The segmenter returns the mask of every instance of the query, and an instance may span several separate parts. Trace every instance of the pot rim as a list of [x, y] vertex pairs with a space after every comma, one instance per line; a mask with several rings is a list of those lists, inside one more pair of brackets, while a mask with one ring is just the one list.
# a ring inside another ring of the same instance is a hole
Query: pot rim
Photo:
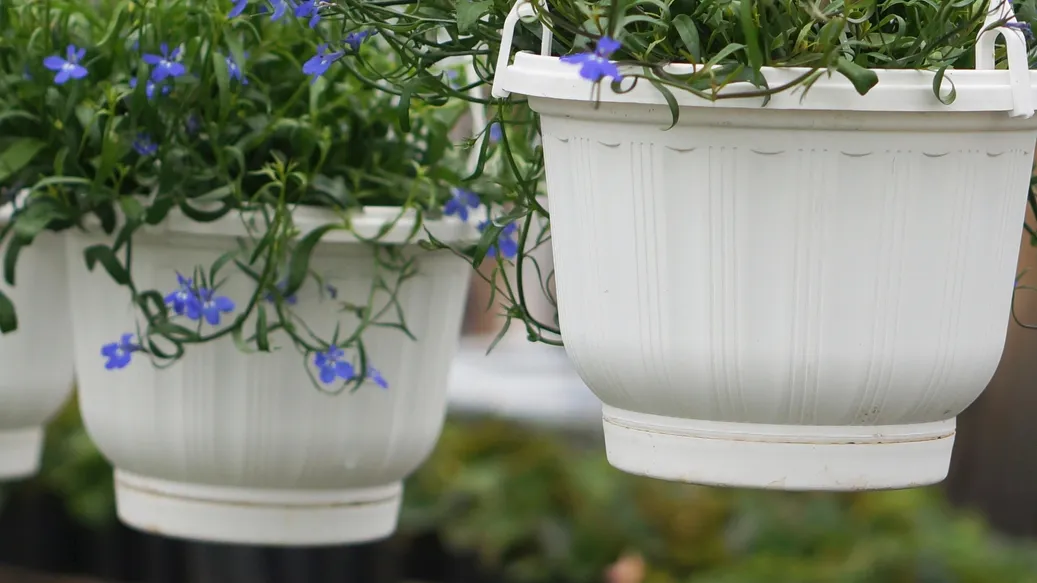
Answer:
[[[293, 220], [302, 238], [307, 233], [327, 224], [344, 224], [347, 217], [352, 230], [338, 229], [328, 232], [321, 238], [321, 242], [334, 243], [359, 243], [363, 239], [374, 239], [383, 226], [392, 222], [400, 213], [401, 207], [385, 206], [370, 206], [341, 211], [323, 207], [300, 205], [292, 209]], [[481, 236], [474, 224], [479, 217], [479, 212], [467, 223], [454, 216], [446, 216], [436, 219], [424, 218], [415, 238], [407, 241], [417, 221], [417, 210], [407, 209], [390, 230], [376, 241], [380, 244], [396, 244], [415, 243], [421, 239], [425, 229], [438, 240], [448, 243], [476, 242]], [[150, 236], [175, 235], [188, 235], [208, 238], [245, 237], [251, 235], [245, 223], [248, 215], [258, 215], [258, 211], [237, 212], [233, 210], [215, 221], [201, 222], [190, 218], [174, 208], [160, 225], [145, 225], [141, 232]], [[14, 208], [12, 202], [0, 206], [0, 226], [6, 225], [10, 221]], [[96, 217], [86, 217], [87, 225], [95, 226], [99, 224]], [[23, 201], [27, 192], [22, 191], [16, 200]]]
[[[903, 69], [874, 69], [880, 80], [866, 95], [860, 95], [848, 79], [837, 73], [823, 74], [807, 92], [798, 87], [772, 95], [766, 104], [763, 97], [736, 97], [712, 101], [678, 89], [672, 90], [678, 105], [683, 108], [788, 110], [797, 111], [904, 112], [928, 113], [1014, 112], [1015, 105], [1009, 70], [947, 70], [942, 84], [946, 93], [953, 86], [957, 98], [949, 104], [942, 103], [933, 92], [936, 71]], [[601, 104], [668, 106], [667, 101], [661, 92], [643, 79], [628, 93], [616, 94], [604, 82], [598, 96], [593, 83], [579, 76], [579, 66], [562, 62], [559, 57], [538, 55], [528, 52], [518, 52], [513, 63], [497, 73], [500, 85], [504, 90], [528, 96], [535, 108], [535, 100], [546, 99], [593, 103], [596, 97]], [[804, 67], [764, 67], [761, 71], [771, 88], [783, 85], [812, 70]], [[758, 90], [748, 83], [731, 83], [720, 91], [720, 95], [735, 95]], [[1031, 96], [1037, 102], [1037, 71], [1026, 71]], [[690, 73], [696, 70], [693, 64], [673, 64], [666, 69], [674, 73]], [[627, 66], [620, 69], [624, 74], [637, 73], [640, 68]], [[624, 80], [623, 88], [629, 87], [630, 81]]]

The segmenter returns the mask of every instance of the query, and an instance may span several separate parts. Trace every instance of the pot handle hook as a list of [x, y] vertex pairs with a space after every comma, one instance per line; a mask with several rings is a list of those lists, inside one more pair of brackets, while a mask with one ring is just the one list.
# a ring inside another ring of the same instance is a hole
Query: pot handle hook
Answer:
[[[994, 61], [995, 44], [998, 36], [1004, 37], [1008, 59], [1008, 68], [1013, 101], [1012, 117], [1031, 118], [1035, 112], [1030, 81], [1026, 39], [1017, 20], [1010, 0], [990, 0], [989, 8], [975, 48], [976, 70], [993, 70], [995, 66]], [[991, 28], [995, 23], [1002, 25]]]
[[[513, 45], [514, 30], [519, 20], [538, 19], [537, 12], [529, 0], [517, 0], [505, 20], [499, 52], [497, 58], [493, 84], [491, 90], [492, 97], [500, 99], [506, 98], [512, 93], [503, 87], [504, 81], [511, 59], [511, 52]], [[550, 56], [553, 38], [553, 34], [547, 26], [542, 23], [541, 50], [541, 56]], [[538, 0], [539, 10], [548, 11], [548, 5], [542, 0]]]

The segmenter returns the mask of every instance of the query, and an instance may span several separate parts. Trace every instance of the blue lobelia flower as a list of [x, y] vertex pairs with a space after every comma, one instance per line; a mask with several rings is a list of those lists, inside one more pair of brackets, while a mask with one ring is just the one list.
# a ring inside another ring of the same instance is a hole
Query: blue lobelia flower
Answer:
[[209, 324], [215, 326], [220, 324], [220, 314], [232, 312], [235, 308], [234, 302], [229, 298], [225, 296], [217, 296], [213, 290], [203, 288], [198, 290], [192, 299], [186, 303], [185, 310], [186, 315], [189, 319], [197, 320], [203, 317]]
[[190, 278], [186, 278], [177, 272], [178, 288], [166, 296], [165, 295], [164, 301], [167, 305], [171, 306], [177, 315], [184, 315], [190, 302], [196, 301], [196, 295], [193, 286], [193, 280]]
[[389, 386], [387, 381], [377, 369], [372, 366], [368, 366], [367, 373], [367, 378], [379, 386], [384, 389], [388, 389]]
[[236, 0], [231, 10], [226, 17], [233, 18], [238, 16], [243, 13], [248, 4], [248, 0]]
[[[248, 79], [244, 76], [241, 68], [234, 60], [232, 56], [226, 56], [225, 61], [229, 78], [232, 80], [238, 80], [243, 85], [248, 85]], [[244, 58], [248, 59], [248, 54], [247, 52], [243, 54]]]
[[311, 84], [316, 82], [317, 78], [324, 74], [334, 61], [342, 57], [344, 53], [341, 51], [331, 53], [327, 53], [327, 44], [321, 44], [316, 55], [312, 57], [303, 64], [302, 71], [306, 74], [312, 76]]
[[289, 5], [287, 0], [271, 0], [273, 7], [273, 12], [271, 16], [271, 21], [277, 21], [281, 19], [284, 15]]
[[610, 77], [617, 81], [623, 79], [617, 66], [607, 59], [621, 46], [619, 42], [607, 37], [603, 37], [598, 40], [595, 51], [564, 56], [559, 59], [563, 62], [581, 65], [580, 76], [593, 82], [597, 82], [606, 77]]
[[355, 374], [353, 365], [345, 359], [344, 351], [336, 346], [332, 345], [326, 351], [317, 353], [314, 358], [314, 364], [318, 369], [320, 381], [326, 384], [330, 384], [338, 378], [348, 381], [354, 378]]
[[308, 16], [310, 17], [309, 24], [308, 22], [310, 28], [315, 28], [319, 22], [320, 18], [320, 15], [318, 3], [319, 0], [305, 0], [294, 8], [294, 16], [301, 18]]
[[[284, 298], [284, 301], [290, 305], [295, 305], [297, 302], [297, 296], [293, 294]], [[283, 294], [283, 293], [287, 287], [287, 281], [281, 281], [275, 285], [276, 289]], [[266, 301], [273, 303], [275, 302], [275, 297], [272, 292], [268, 292], [265, 297]]]
[[444, 204], [443, 211], [444, 215], [451, 216], [456, 215], [463, 221], [469, 221], [469, 209], [477, 209], [481, 204], [477, 195], [470, 191], [460, 188], [453, 188], [451, 191], [453, 196]]
[[326, 284], [326, 290], [328, 294], [331, 299], [337, 299], [338, 295], [338, 289], [334, 286], [330, 284]]
[[189, 135], [193, 135], [197, 133], [201, 128], [201, 122], [197, 115], [193, 113], [188, 115], [185, 121], [185, 130]]
[[59, 85], [66, 83], [70, 79], [83, 79], [88, 73], [87, 69], [79, 63], [85, 55], [85, 49], [76, 47], [75, 45], [69, 44], [66, 50], [66, 58], [62, 59], [61, 57], [54, 55], [46, 57], [43, 62], [44, 66], [51, 71], [56, 71], [54, 82]]
[[1029, 23], [1023, 22], [1009, 22], [1011, 23], [1006, 23], [1006, 27], [1018, 30], [1022, 32], [1024, 36], [1027, 40], [1034, 40], [1034, 35], [1032, 29]]
[[365, 30], [363, 31], [351, 32], [345, 37], [345, 42], [351, 49], [354, 53], [359, 51], [360, 47], [365, 40], [373, 35], [377, 34], [377, 31], [371, 30]]
[[151, 54], [146, 54], [142, 57], [144, 62], [154, 67], [151, 76], [152, 80], [157, 83], [161, 82], [169, 78], [173, 78], [181, 76], [186, 73], [186, 67], [181, 63], [177, 61], [181, 53], [181, 48], [177, 47], [170, 52], [168, 45], [163, 42], [160, 46], [161, 55]]
[[129, 333], [122, 335], [121, 339], [117, 342], [104, 345], [101, 349], [101, 355], [106, 359], [105, 368], [109, 370], [122, 369], [130, 363], [133, 353], [141, 349], [133, 343], [133, 335]]
[[[158, 86], [154, 81], [149, 78], [145, 84], [145, 93], [149, 101], [153, 99], [155, 91]], [[164, 95], [170, 94], [171, 88], [168, 84], [163, 84], [161, 87], [161, 93]], [[137, 78], [131, 78], [129, 82], [129, 86], [131, 89], [135, 89], [139, 83]]]
[[491, 123], [489, 129], [488, 136], [491, 143], [495, 143], [500, 141], [502, 138], [503, 129], [499, 121], [495, 121]]
[[[506, 259], [512, 259], [518, 255], [518, 244], [516, 236], [518, 228], [516, 223], [512, 222], [503, 227], [499, 234], [497, 243], [489, 246], [487, 252], [487, 257], [497, 257], [499, 255]], [[489, 225], [489, 221], [484, 221], [477, 226], [480, 231], [484, 231]]]
[[158, 149], [158, 145], [154, 143], [148, 134], [141, 132], [137, 137], [132, 144], [133, 149], [141, 156], [150, 156], [155, 154]]

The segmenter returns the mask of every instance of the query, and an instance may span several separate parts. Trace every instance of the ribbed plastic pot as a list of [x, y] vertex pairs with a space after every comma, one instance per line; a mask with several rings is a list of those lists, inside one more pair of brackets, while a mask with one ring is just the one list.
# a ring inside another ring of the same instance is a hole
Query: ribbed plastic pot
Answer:
[[[118, 515], [124, 523], [147, 532], [202, 541], [279, 545], [316, 545], [351, 543], [385, 538], [395, 530], [404, 478], [422, 463], [437, 441], [445, 415], [447, 374], [458, 344], [470, 268], [452, 255], [407, 248], [415, 257], [418, 274], [404, 282], [397, 297], [415, 342], [396, 329], [369, 328], [364, 337], [369, 360], [391, 384], [386, 390], [368, 381], [354, 392], [330, 396], [312, 385], [304, 360], [285, 337], [270, 336], [282, 349], [269, 353], [245, 354], [236, 348], [231, 338], [189, 347], [183, 359], [167, 369], [157, 369], [139, 355], [125, 370], [106, 371], [98, 349], [136, 326], [127, 288], [118, 287], [101, 267], [89, 272], [81, 256], [85, 247], [108, 239], [88, 232], [69, 239], [69, 275], [74, 287], [75, 348], [82, 416], [90, 436], [114, 466]], [[139, 289], [176, 289], [176, 272], [191, 274], [197, 265], [207, 268], [245, 234], [240, 217], [234, 213], [214, 223], [198, 223], [174, 215], [157, 229], [135, 235], [133, 274]], [[391, 282], [393, 274], [377, 270], [373, 250], [343, 230], [328, 233], [313, 253], [310, 267], [337, 289], [337, 299], [365, 303], [377, 272]], [[338, 322], [347, 334], [355, 322], [311, 280], [298, 293], [293, 310], [309, 327], [330, 340]], [[232, 266], [223, 272], [229, 279], [219, 292], [232, 298], [241, 310], [254, 290], [253, 282]], [[353, 227], [368, 238], [397, 214], [399, 209], [370, 209], [351, 218]], [[431, 221], [424, 223], [440, 240], [457, 241], [473, 237], [470, 227], [458, 221]], [[293, 219], [303, 233], [339, 219], [318, 209], [299, 209]], [[400, 221], [382, 241], [401, 242], [414, 226], [412, 217]]]
[[[67, 278], [65, 260], [64, 236], [50, 232], [41, 232], [30, 246], [23, 247], [19, 253], [13, 287], [0, 278], [0, 289], [15, 305], [19, 322], [18, 329], [12, 333], [0, 336], [0, 456], [0, 480], [11, 480], [29, 477], [38, 472], [44, 439], [44, 425], [57, 414], [73, 390], [72, 325], [69, 311]], [[6, 254], [9, 238], [0, 249], [0, 257]], [[0, 216], [0, 221], [7, 221], [7, 216]]]
[[[520, 92], [541, 116], [561, 327], [567, 353], [587, 384], [602, 401], [608, 461], [621, 470], [662, 479], [717, 485], [797, 490], [862, 490], [921, 486], [946, 477], [955, 433], [955, 417], [977, 398], [992, 377], [1004, 345], [1037, 128], [1032, 115], [1037, 76], [1026, 69], [1024, 49], [1021, 69], [948, 71], [945, 87], [955, 86], [958, 98], [947, 106], [933, 94], [933, 72], [880, 70], [878, 85], [861, 97], [843, 76], [821, 77], [805, 96], [802, 91], [775, 94], [767, 104], [749, 96], [712, 102], [675, 90], [681, 117], [674, 128], [665, 98], [647, 82], [622, 95], [603, 87], [597, 107], [578, 68], [551, 56], [502, 54], [496, 72], [495, 97]], [[766, 69], [769, 86], [778, 87], [806, 70]], [[1019, 50], [1018, 30], [1000, 29], [1009, 38], [1011, 55]]]

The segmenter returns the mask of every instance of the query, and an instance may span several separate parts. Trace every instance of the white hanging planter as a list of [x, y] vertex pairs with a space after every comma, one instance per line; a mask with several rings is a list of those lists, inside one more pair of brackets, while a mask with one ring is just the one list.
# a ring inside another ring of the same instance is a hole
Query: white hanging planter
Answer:
[[[136, 358], [123, 370], [107, 371], [97, 351], [135, 327], [127, 291], [113, 283], [104, 269], [86, 270], [81, 250], [104, 240], [100, 235], [75, 234], [69, 244], [80, 402], [86, 428], [101, 451], [115, 466], [118, 515], [123, 522], [149, 532], [200, 540], [257, 544], [298, 545], [349, 543], [383, 538], [394, 532], [401, 499], [401, 481], [427, 457], [437, 440], [444, 419], [448, 368], [457, 348], [470, 269], [451, 255], [416, 251], [419, 274], [405, 283], [397, 297], [417, 342], [395, 329], [369, 328], [364, 335], [369, 360], [391, 385], [386, 390], [368, 381], [355, 392], [331, 396], [312, 386], [303, 357], [288, 344], [274, 353], [244, 354], [229, 339], [189, 347], [181, 362], [159, 371], [145, 358]], [[197, 223], [174, 215], [156, 231], [134, 235], [133, 275], [140, 289], [176, 288], [176, 270], [188, 274], [198, 265], [209, 266], [225, 251], [234, 249], [244, 232], [240, 218], [234, 213], [214, 223]], [[326, 234], [309, 264], [337, 289], [339, 299], [365, 301], [376, 272], [372, 250], [342, 230]], [[298, 291], [293, 309], [317, 333], [330, 338], [338, 321], [350, 331], [349, 318], [311, 281]], [[400, 211], [370, 208], [351, 219], [354, 230], [371, 237]], [[434, 235], [448, 242], [474, 238], [471, 228], [456, 220], [425, 222]], [[219, 291], [242, 306], [255, 289], [249, 278], [231, 268], [228, 282]], [[294, 221], [303, 233], [338, 218], [320, 209], [298, 209]], [[413, 216], [401, 220], [382, 241], [401, 242], [413, 227]]]
[[[760, 97], [713, 102], [679, 91], [680, 124], [665, 132], [671, 116], [664, 98], [648, 82], [621, 96], [603, 86], [598, 107], [577, 67], [553, 57], [519, 53], [509, 65], [511, 34], [517, 19], [533, 13], [520, 1], [509, 16], [495, 78], [494, 96], [523, 93], [541, 117], [551, 211], [560, 318], [566, 349], [586, 383], [602, 401], [607, 452], [613, 466], [629, 472], [675, 481], [796, 490], [855, 490], [919, 486], [945, 478], [955, 434], [955, 417], [981, 393], [993, 374], [1003, 350], [1037, 127], [1033, 114], [1037, 75], [1027, 69], [1022, 33], [1006, 27], [987, 34], [978, 47], [980, 67], [993, 69], [993, 36], [1005, 35], [1011, 57], [1011, 70], [948, 70], [958, 96], [951, 106], [934, 97], [932, 72], [879, 70], [880, 83], [862, 97], [843, 76], [823, 77], [807, 92], [775, 94], [765, 108]], [[765, 69], [772, 88], [806, 70]]]
[[[16, 479], [30, 476], [38, 472], [44, 437], [44, 425], [58, 413], [73, 390], [72, 343], [65, 261], [64, 237], [47, 231], [39, 234], [31, 245], [22, 249], [18, 259], [14, 288], [0, 278], [0, 288], [15, 304], [20, 325], [14, 333], [0, 336], [0, 462], [0, 480]], [[0, 221], [7, 221], [11, 212], [9, 206], [0, 217]], [[0, 249], [0, 256], [6, 253], [7, 241]]]

